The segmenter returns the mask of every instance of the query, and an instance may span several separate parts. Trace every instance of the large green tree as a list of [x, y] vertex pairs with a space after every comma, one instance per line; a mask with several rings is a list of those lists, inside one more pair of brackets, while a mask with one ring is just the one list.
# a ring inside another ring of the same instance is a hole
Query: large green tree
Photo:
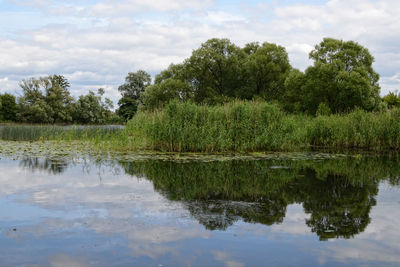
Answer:
[[378, 106], [381, 100], [379, 96], [380, 88], [378, 82], [379, 76], [374, 70], [372, 66], [374, 59], [368, 49], [353, 41], [345, 41], [329, 38], [324, 38], [322, 42], [314, 47], [316, 48], [310, 52], [310, 57], [315, 63], [305, 71], [305, 81], [302, 86], [300, 94], [303, 108], [314, 115], [320, 104], [325, 103], [334, 112], [345, 112], [353, 109], [357, 107], [367, 110], [372, 110]]
[[241, 93], [236, 95], [241, 98], [251, 98], [255, 95], [260, 96], [267, 100], [276, 100], [281, 99], [284, 93], [285, 85], [284, 87], [285, 80], [291, 68], [289, 61], [288, 55], [284, 47], [274, 44], [265, 42], [261, 46], [257, 43], [248, 43], [242, 50], [248, 55], [244, 63], [244, 73], [243, 78], [246, 82]]
[[241, 67], [246, 54], [237, 46], [232, 43], [227, 39], [219, 39], [215, 38], [209, 40], [201, 45], [200, 49], [194, 50], [190, 58], [185, 61], [186, 71], [188, 72], [189, 82], [194, 88], [196, 102], [202, 102], [208, 98], [213, 97], [216, 95], [235, 96], [235, 91], [242, 86]]
[[136, 72], [129, 72], [125, 79], [125, 83], [121, 85], [118, 89], [123, 97], [118, 101], [119, 108], [117, 113], [126, 120], [132, 118], [141, 103], [141, 94], [145, 91], [146, 87], [151, 84], [151, 76], [146, 71], [140, 70]]

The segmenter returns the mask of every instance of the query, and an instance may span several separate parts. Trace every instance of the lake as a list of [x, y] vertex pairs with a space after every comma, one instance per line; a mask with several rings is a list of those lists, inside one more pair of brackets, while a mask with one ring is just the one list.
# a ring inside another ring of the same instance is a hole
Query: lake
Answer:
[[0, 160], [0, 266], [254, 266], [400, 266], [400, 158], [395, 155], [378, 156], [370, 155], [343, 156], [329, 158], [317, 157], [254, 159], [232, 159], [184, 160], [152, 159], [130, 160], [125, 158], [103, 159], [86, 157], [71, 159], [3, 155]]

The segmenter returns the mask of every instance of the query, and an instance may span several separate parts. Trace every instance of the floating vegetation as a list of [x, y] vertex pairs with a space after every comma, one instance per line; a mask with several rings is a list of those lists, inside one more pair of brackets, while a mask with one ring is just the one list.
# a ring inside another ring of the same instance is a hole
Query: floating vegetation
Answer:
[[349, 157], [348, 155], [327, 153], [307, 152], [270, 152], [262, 153], [258, 152], [241, 154], [241, 153], [177, 153], [164, 152], [144, 151], [129, 152], [106, 150], [102, 150], [95, 147], [91, 142], [85, 141], [37, 141], [33, 142], [21, 141], [4, 141], [0, 140], [0, 156], [4, 156], [16, 158], [31, 157], [44, 157], [55, 160], [59, 159], [64, 160], [78, 160], [83, 158], [92, 157], [106, 160], [137, 161], [152, 159], [156, 160], [185, 162], [196, 161], [208, 162], [238, 160], [259, 160], [264, 159], [287, 160], [323, 160]]

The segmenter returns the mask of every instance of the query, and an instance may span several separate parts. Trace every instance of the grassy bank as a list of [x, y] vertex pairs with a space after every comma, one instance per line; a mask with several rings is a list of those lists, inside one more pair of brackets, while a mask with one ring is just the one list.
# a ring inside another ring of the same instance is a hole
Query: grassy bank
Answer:
[[276, 106], [262, 102], [251, 102], [237, 101], [221, 106], [202, 106], [189, 103], [172, 102], [164, 110], [153, 112], [146, 112], [138, 113], [127, 125], [124, 134], [129, 136], [135, 140], [134, 144], [141, 144], [145, 149], [178, 152], [226, 152], [277, 151], [300, 150], [314, 148], [338, 149], [395, 150], [400, 150], [400, 109], [376, 113], [357, 110], [348, 114], [312, 117], [304, 115], [294, 115], [286, 114]]

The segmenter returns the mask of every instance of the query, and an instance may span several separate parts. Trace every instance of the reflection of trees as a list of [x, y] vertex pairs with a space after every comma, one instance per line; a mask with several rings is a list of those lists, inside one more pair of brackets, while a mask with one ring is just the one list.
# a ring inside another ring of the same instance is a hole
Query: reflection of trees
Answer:
[[207, 229], [225, 229], [240, 218], [248, 222], [261, 223], [269, 225], [282, 222], [286, 212], [287, 201], [282, 193], [284, 187], [297, 173], [291, 169], [270, 169], [280, 162], [272, 161], [232, 161], [200, 163], [202, 162], [179, 163], [160, 161], [148, 161], [139, 163], [121, 163], [127, 172], [133, 175], [144, 176], [153, 182], [155, 189], [163, 194], [170, 200], [182, 200], [193, 216], [201, 222]]
[[59, 174], [63, 172], [64, 172], [68, 165], [67, 162], [58, 160], [53, 160], [45, 158], [25, 158], [20, 161], [20, 166], [25, 168], [29, 168], [32, 171], [38, 170], [43, 171], [45, 171], [52, 174]]
[[306, 213], [311, 213], [310, 218], [306, 220], [306, 224], [323, 240], [340, 237], [349, 238], [363, 231], [370, 222], [369, 214], [372, 206], [376, 204], [375, 197], [378, 192], [378, 180], [370, 179], [360, 182], [349, 178], [343, 175], [329, 174], [323, 178], [317, 178], [315, 169], [307, 169], [304, 178], [297, 182], [298, 193], [295, 197], [302, 203]]
[[[284, 218], [288, 204], [297, 203], [302, 203], [306, 213], [310, 213], [310, 218], [306, 220], [306, 224], [323, 240], [340, 237], [350, 238], [364, 230], [370, 221], [369, 215], [371, 207], [375, 205], [379, 182], [383, 179], [387, 179], [392, 183], [396, 183], [399, 179], [400, 167], [390, 163], [392, 160], [381, 158], [364, 158], [360, 159], [349, 158], [342, 159], [319, 161], [242, 161], [177, 163], [164, 161], [156, 161], [121, 163], [127, 173], [145, 177], [153, 182], [155, 189], [165, 195], [168, 199], [182, 202], [196, 219], [208, 229], [225, 229], [240, 219], [249, 222], [269, 225], [282, 222]], [[279, 168], [283, 166], [288, 168]]]
[[[252, 160], [237, 160], [217, 162], [177, 162], [152, 160], [137, 162], [120, 162], [114, 166], [121, 166], [126, 173], [151, 180], [155, 189], [171, 200], [180, 201], [189, 210], [193, 217], [210, 230], [226, 229], [238, 220], [269, 225], [281, 223], [285, 217], [287, 206], [294, 203], [301, 203], [306, 213], [311, 214], [305, 223], [323, 240], [331, 238], [350, 238], [364, 230], [370, 221], [369, 213], [376, 202], [375, 198], [378, 192], [379, 181], [386, 180], [392, 184], [400, 184], [400, 166], [398, 157], [380, 158], [352, 158], [316, 161]], [[20, 165], [31, 170], [42, 170], [55, 174], [63, 172], [67, 166], [66, 162], [47, 159], [27, 158], [21, 161]], [[112, 162], [91, 161], [87, 166], [113, 166]]]

